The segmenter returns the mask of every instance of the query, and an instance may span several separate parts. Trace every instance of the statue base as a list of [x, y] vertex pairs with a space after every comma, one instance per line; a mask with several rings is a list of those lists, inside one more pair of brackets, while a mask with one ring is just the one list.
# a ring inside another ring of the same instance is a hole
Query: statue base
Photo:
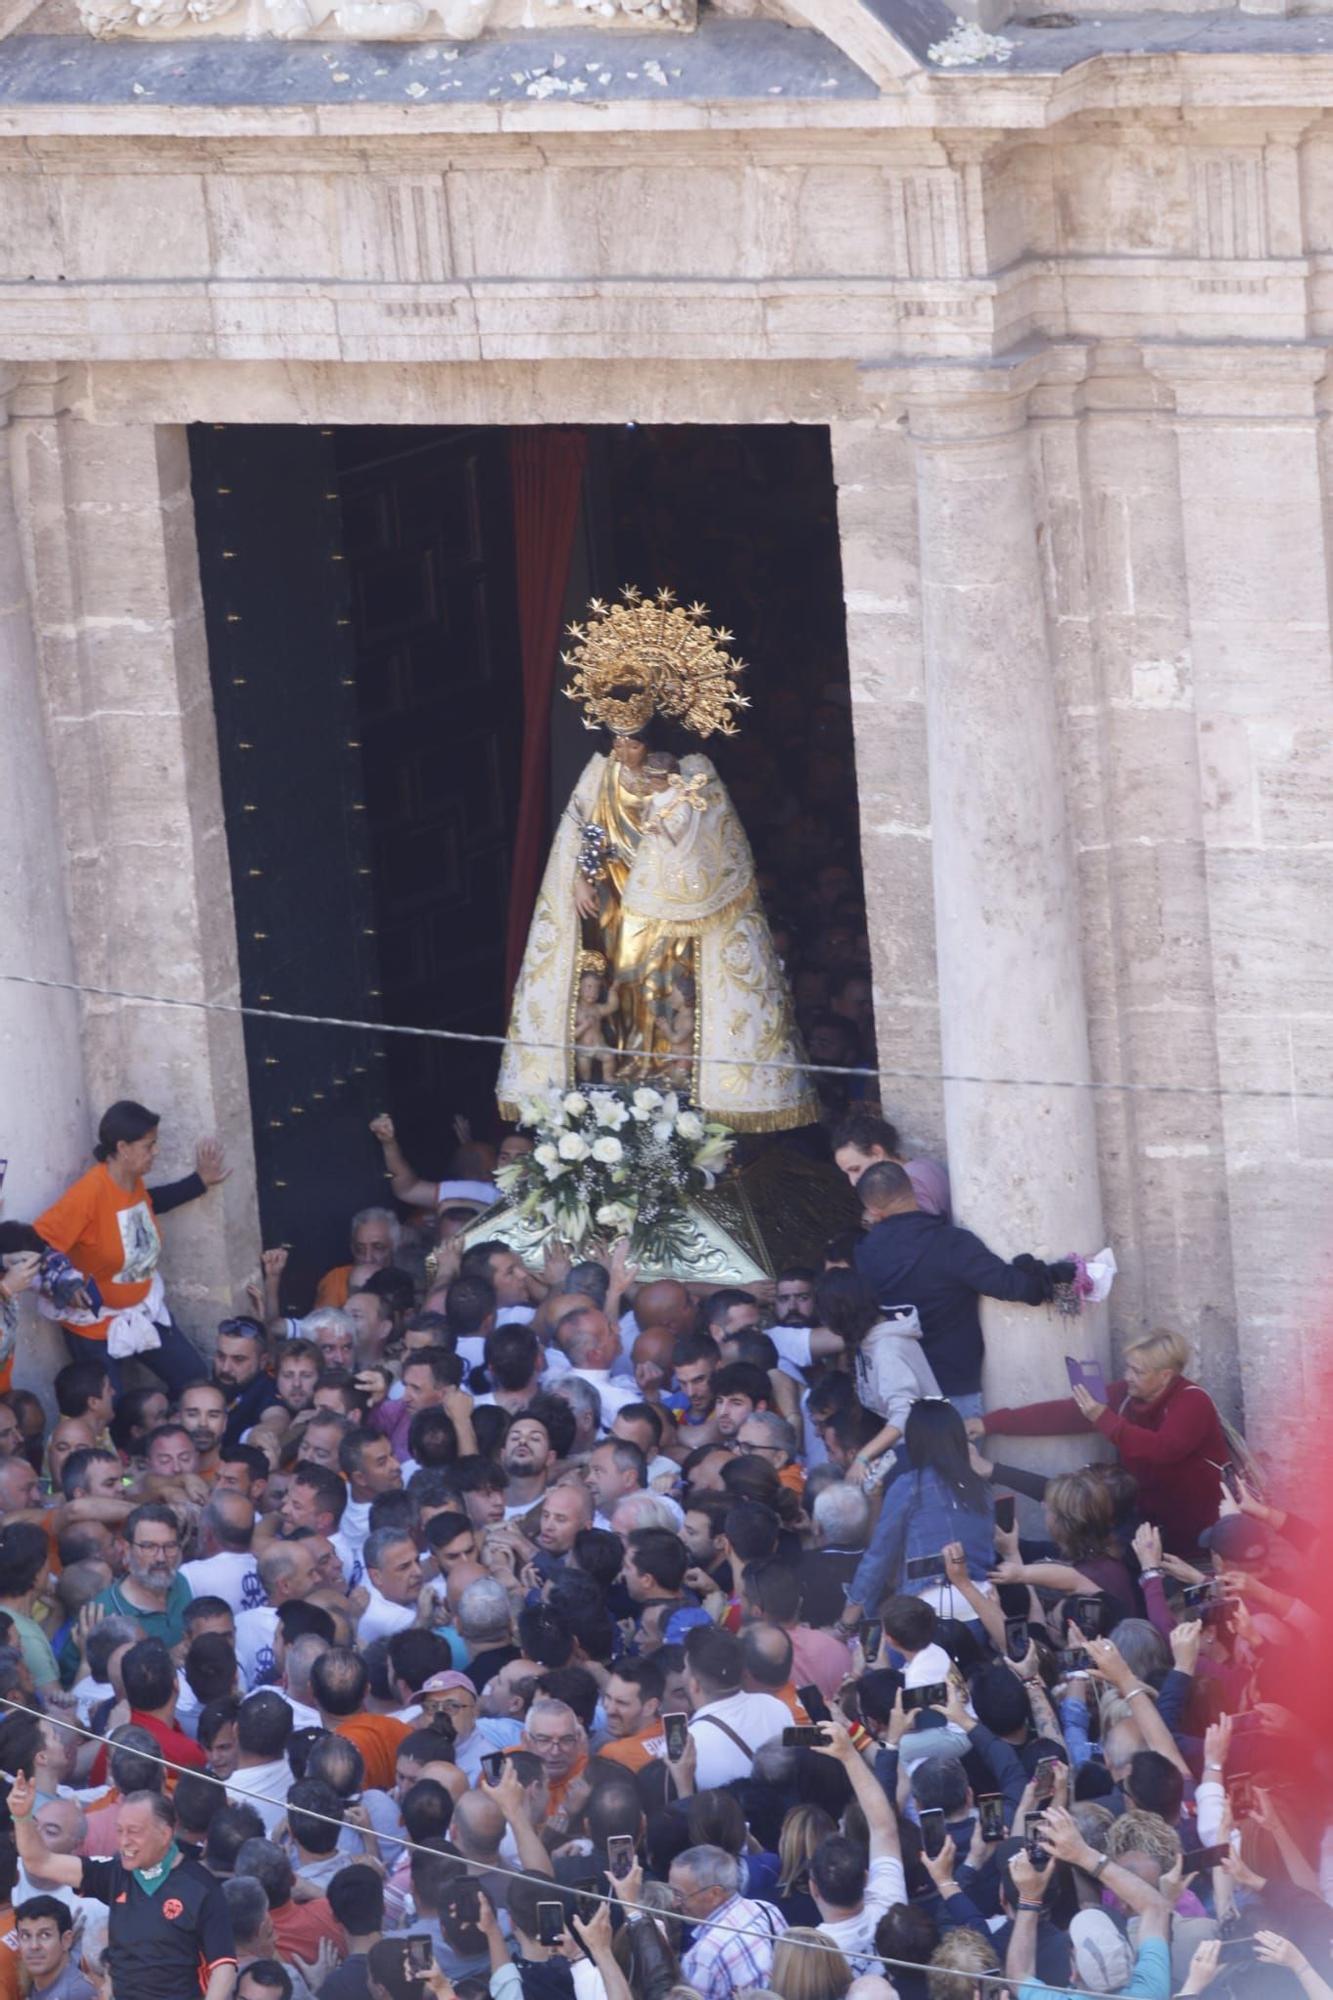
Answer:
[[[676, 1223], [676, 1245], [669, 1264], [639, 1259], [636, 1272], [641, 1283], [666, 1278], [712, 1287], [745, 1286], [773, 1279], [774, 1272], [740, 1176], [730, 1176], [713, 1189], [683, 1205]], [[507, 1202], [494, 1205], [462, 1234], [465, 1249], [484, 1241], [501, 1241], [533, 1267], [539, 1267], [549, 1242], [560, 1239], [557, 1231], [540, 1216], [518, 1214]], [[592, 1254], [595, 1238], [573, 1248], [575, 1257]]]

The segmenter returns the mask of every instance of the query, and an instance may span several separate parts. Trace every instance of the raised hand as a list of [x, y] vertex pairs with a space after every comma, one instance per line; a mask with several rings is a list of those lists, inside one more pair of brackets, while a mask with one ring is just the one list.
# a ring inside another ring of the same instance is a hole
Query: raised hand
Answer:
[[1150, 1523], [1141, 1523], [1133, 1536], [1132, 1547], [1142, 1569], [1160, 1569], [1162, 1565], [1162, 1540], [1160, 1530]]
[[286, 1269], [289, 1259], [289, 1250], [284, 1245], [262, 1250], [261, 1257], [261, 1267], [266, 1278], [280, 1278]]
[[1094, 1425], [1106, 1410], [1106, 1406], [1096, 1400], [1082, 1383], [1073, 1384], [1072, 1396], [1080, 1412], [1087, 1422]]
[[1203, 1630], [1202, 1622], [1197, 1619], [1184, 1621], [1173, 1628], [1169, 1639], [1175, 1667], [1181, 1672], [1192, 1675], [1196, 1670]]
[[393, 1143], [396, 1137], [396, 1131], [392, 1117], [386, 1112], [379, 1113], [370, 1121], [369, 1130], [378, 1142], [382, 1145]]
[[196, 1164], [198, 1175], [208, 1187], [220, 1184], [228, 1178], [232, 1170], [227, 1164], [224, 1147], [217, 1137], [206, 1137], [199, 1141], [196, 1148]]

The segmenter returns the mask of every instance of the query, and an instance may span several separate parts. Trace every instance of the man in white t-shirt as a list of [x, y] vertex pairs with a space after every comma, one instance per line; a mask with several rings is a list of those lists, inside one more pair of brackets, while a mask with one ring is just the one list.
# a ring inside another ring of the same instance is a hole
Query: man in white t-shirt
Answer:
[[265, 1592], [251, 1548], [256, 1516], [252, 1502], [238, 1493], [224, 1489], [213, 1494], [201, 1512], [198, 1528], [199, 1557], [181, 1566], [180, 1573], [190, 1585], [193, 1598], [219, 1597], [237, 1614], [265, 1603]]
[[388, 1438], [366, 1431], [352, 1431], [345, 1436], [339, 1449], [339, 1468], [348, 1485], [350, 1495], [337, 1529], [344, 1542], [354, 1553], [361, 1554], [370, 1531], [369, 1524], [370, 1509], [375, 1499], [390, 1491], [402, 1491], [401, 1467]]
[[689, 1732], [696, 1754], [695, 1784], [699, 1791], [720, 1787], [750, 1776], [755, 1753], [792, 1724], [791, 1710], [774, 1696], [742, 1691], [742, 1651], [738, 1638], [723, 1629], [709, 1625], [696, 1627], [685, 1635], [685, 1686], [692, 1708]]
[[873, 1945], [880, 1918], [895, 1904], [907, 1902], [907, 1886], [902, 1862], [897, 1819], [887, 1795], [852, 1744], [846, 1728], [836, 1721], [821, 1725], [830, 1741], [817, 1752], [842, 1764], [866, 1820], [869, 1837], [869, 1863], [862, 1847], [838, 1833], [827, 1837], [816, 1846], [809, 1867], [810, 1891], [820, 1911], [819, 1931], [841, 1951], [856, 1976], [876, 1968], [879, 1961]]
[[307, 1599], [316, 1585], [314, 1559], [305, 1542], [276, 1542], [266, 1549], [258, 1567], [268, 1601], [265, 1605], [242, 1612], [236, 1619], [236, 1656], [247, 1688], [252, 1690], [275, 1679], [277, 1671], [276, 1636], [279, 1607], [286, 1602]]
[[625, 1406], [639, 1401], [637, 1387], [632, 1383], [612, 1381], [610, 1370], [620, 1351], [618, 1334], [601, 1311], [593, 1307], [583, 1307], [566, 1314], [559, 1322], [556, 1335], [558, 1347], [569, 1363], [571, 1374], [580, 1378], [597, 1390], [601, 1400], [602, 1427], [608, 1426]]
[[362, 1649], [380, 1637], [389, 1637], [418, 1623], [423, 1590], [420, 1560], [413, 1537], [401, 1529], [383, 1528], [370, 1535], [364, 1546], [368, 1585], [369, 1602], [357, 1625], [357, 1645]]

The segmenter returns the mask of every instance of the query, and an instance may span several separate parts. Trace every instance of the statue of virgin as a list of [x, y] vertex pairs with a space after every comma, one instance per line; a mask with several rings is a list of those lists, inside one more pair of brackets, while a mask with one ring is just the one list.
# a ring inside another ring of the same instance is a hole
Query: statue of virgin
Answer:
[[740, 1131], [776, 1131], [812, 1122], [817, 1116], [785, 977], [759, 900], [748, 839], [715, 768], [702, 754], [676, 759], [649, 749], [642, 734], [655, 712], [671, 717], [699, 736], [735, 733], [734, 711], [746, 705], [734, 682], [741, 665], [724, 650], [731, 635], [709, 630], [703, 607], [678, 607], [666, 591], [650, 602], [631, 591], [614, 607], [594, 603], [588, 625], [570, 628], [577, 647], [564, 657], [575, 673], [566, 693], [584, 704], [586, 726], [612, 730], [611, 754], [593, 754], [578, 782], [556, 832], [529, 933], [496, 1090], [504, 1116], [518, 1117], [522, 1104], [545, 1090], [587, 1082], [649, 1083], [678, 1090], [705, 1113]]

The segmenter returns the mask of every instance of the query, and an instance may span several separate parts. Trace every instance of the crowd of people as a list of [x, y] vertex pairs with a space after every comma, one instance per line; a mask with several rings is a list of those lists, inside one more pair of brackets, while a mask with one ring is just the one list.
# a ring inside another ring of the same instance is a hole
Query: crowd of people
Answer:
[[[363, 1210], [315, 1300], [287, 1297], [283, 1253], [265, 1252], [249, 1315], [223, 1319], [205, 1356], [177, 1326], [158, 1269], [158, 1217], [226, 1176], [218, 1149], [202, 1146], [197, 1176], [150, 1192], [157, 1117], [125, 1102], [103, 1118], [97, 1164], [32, 1224], [1, 1224], [0, 1517], [0, 2000], [423, 2000], [937, 2000], [1092, 1993], [1333, 1998], [1333, 1840], [1317, 1782], [1328, 1756], [1292, 1693], [1321, 1624], [1308, 1587], [1321, 1536], [1264, 1492], [1170, 1330], [1131, 1341], [1119, 1382], [1081, 1379], [1068, 1402], [983, 1409], [981, 1296], [1045, 1311], [1072, 1269], [1003, 1256], [952, 1222], [940, 1163], [905, 1159], [893, 1128], [857, 1106], [831, 1135], [833, 1156], [858, 1193], [865, 1228], [754, 1291], [639, 1281], [625, 1253], [532, 1269], [500, 1241], [462, 1244], [485, 1187], [418, 1182], [384, 1117], [375, 1123], [399, 1206]], [[66, 1332], [54, 1419], [10, 1375], [28, 1292]], [[1081, 1439], [1053, 1477], [1007, 1461], [1006, 1438]], [[1072, 1321], [1048, 1311], [1051, 1346], [1062, 1352]]]

